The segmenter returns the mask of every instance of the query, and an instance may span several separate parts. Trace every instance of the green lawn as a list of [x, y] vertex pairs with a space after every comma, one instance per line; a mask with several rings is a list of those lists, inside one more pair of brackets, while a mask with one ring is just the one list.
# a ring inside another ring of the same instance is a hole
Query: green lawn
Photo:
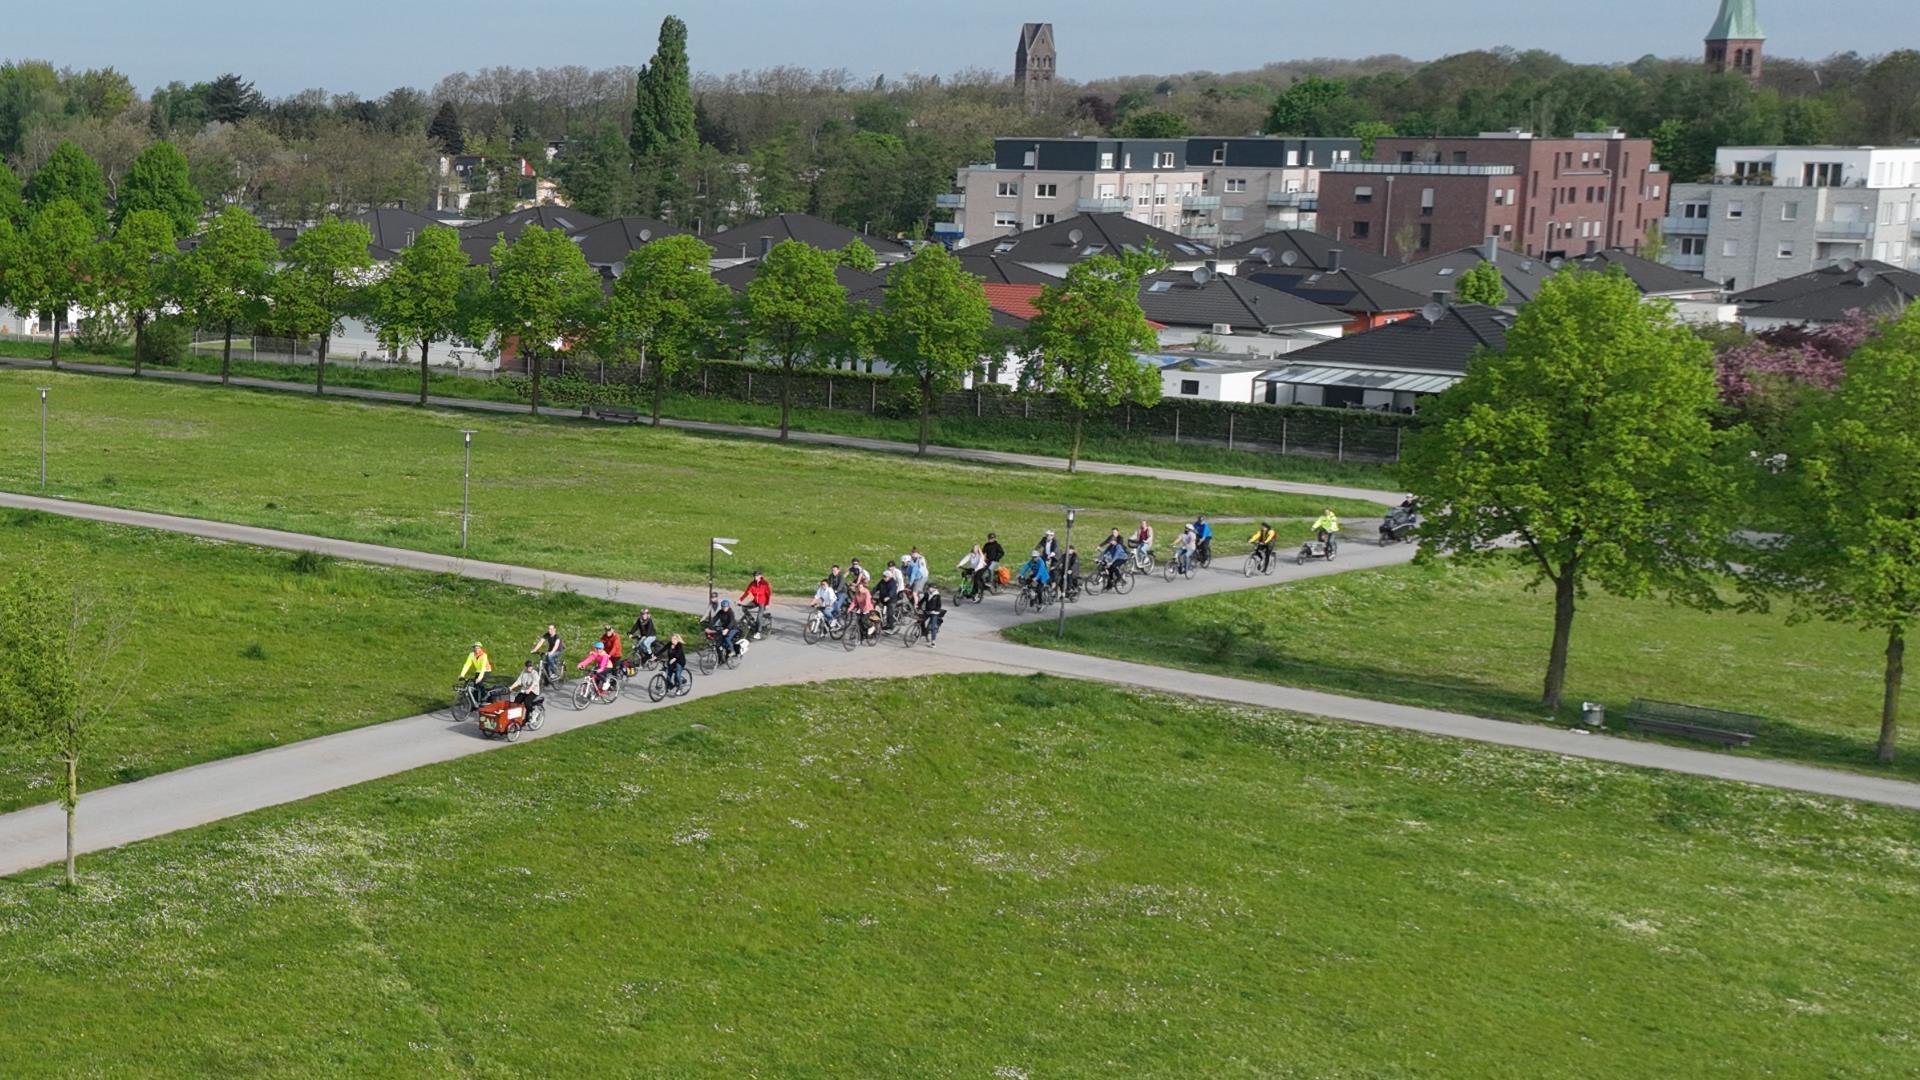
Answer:
[[[1548, 718], [1538, 701], [1551, 637], [1551, 593], [1527, 591], [1527, 576], [1505, 567], [1464, 567], [1444, 560], [1070, 619], [1065, 647], [1101, 655], [1493, 717], [1536, 721]], [[1889, 768], [1875, 764], [1884, 642], [1874, 636], [1822, 623], [1790, 625], [1783, 614], [1705, 613], [1655, 600], [1625, 601], [1595, 591], [1576, 617], [1562, 721], [1571, 722], [1583, 700], [1601, 701], [1618, 717], [1635, 696], [1756, 713], [1769, 721], [1747, 753], [1920, 778], [1920, 752], [1911, 752]], [[1062, 647], [1048, 627], [1024, 626], [1007, 632], [1013, 639], [1037, 646]]]
[[473, 758], [83, 860], [81, 894], [64, 895], [52, 870], [0, 884], [1, 1075], [381, 1076], [1592, 1077], [1911, 1076], [1920, 1026], [1912, 914], [1920, 900], [1920, 817], [1886, 809], [1037, 678], [969, 677], [735, 693]]
[[[291, 554], [10, 510], [0, 510], [0, 568], [40, 549], [57, 565], [81, 567], [84, 586], [128, 617], [129, 654], [141, 658], [134, 689], [95, 733], [81, 776], [89, 789], [443, 707], [469, 646], [484, 641], [503, 673], [518, 666], [547, 621], [559, 622], [579, 655], [607, 621], [627, 629], [631, 609], [570, 594], [539, 596], [495, 583], [345, 564], [327, 564], [318, 572], [300, 573]], [[0, 737], [0, 811], [54, 798], [54, 769], [31, 745]], [[121, 656], [104, 661], [114, 671], [130, 660]]]
[[[1063, 503], [1088, 508], [1080, 528], [1101, 531], [1151, 515], [1163, 528], [1200, 510], [1222, 517], [1295, 517], [1318, 513], [1326, 500], [1233, 488], [939, 462], [822, 447], [780, 447], [758, 439], [713, 438], [661, 430], [584, 424], [567, 420], [482, 416], [263, 392], [0, 370], [0, 414], [23, 419], [0, 427], [0, 488], [37, 491], [39, 439], [34, 385], [52, 384], [50, 495], [440, 552], [457, 551], [462, 477], [462, 427], [474, 427], [471, 556], [544, 568], [684, 583], [706, 580], [710, 536], [741, 538], [726, 575], [739, 580], [761, 565], [785, 593], [806, 592], [828, 565], [852, 557], [882, 563], [918, 545], [941, 574], [993, 529], [1014, 548], [1061, 524]], [[1333, 501], [1343, 513], [1364, 514], [1368, 505]]]

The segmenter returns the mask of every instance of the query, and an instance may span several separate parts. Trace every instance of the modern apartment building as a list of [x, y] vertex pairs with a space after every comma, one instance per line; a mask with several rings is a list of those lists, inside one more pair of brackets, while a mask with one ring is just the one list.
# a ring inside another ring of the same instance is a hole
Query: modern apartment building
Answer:
[[1358, 152], [1359, 140], [1209, 137], [1178, 139], [1000, 139], [995, 142], [995, 161], [961, 168], [953, 193], [938, 196], [938, 207], [954, 211], [954, 221], [936, 225], [936, 233], [963, 246], [1045, 226], [1082, 212], [1123, 213], [1132, 220], [1212, 244], [1227, 244], [1281, 229], [1312, 228], [1320, 173], [1327, 166], [1348, 161]]
[[1833, 265], [1842, 259], [1874, 260], [1909, 269], [1920, 268], [1920, 147], [1720, 147], [1711, 181], [1675, 185], [1669, 217], [1663, 223], [1667, 244], [1663, 261], [1677, 269], [1699, 272], [1732, 290], [1743, 291]]
[[1321, 173], [1318, 230], [1356, 248], [1404, 261], [1478, 244], [1493, 236], [1511, 250], [1542, 258], [1580, 255], [1607, 247], [1639, 251], [1648, 226], [1665, 216], [1668, 176], [1653, 159], [1652, 140], [1629, 138], [1617, 129], [1560, 139], [1537, 138], [1524, 131], [1484, 133], [1476, 137], [1384, 138], [1377, 141], [1374, 161], [1335, 164]]

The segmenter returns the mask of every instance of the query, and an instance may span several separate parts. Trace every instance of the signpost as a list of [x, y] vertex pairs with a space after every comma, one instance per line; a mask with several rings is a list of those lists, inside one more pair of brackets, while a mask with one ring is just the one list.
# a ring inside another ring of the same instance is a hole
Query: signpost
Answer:
[[1066, 519], [1066, 536], [1060, 559], [1061, 587], [1061, 596], [1057, 632], [1059, 638], [1064, 639], [1066, 618], [1066, 601], [1069, 583], [1066, 579], [1067, 575], [1067, 554], [1072, 548], [1073, 529], [1077, 514], [1077, 508], [1067, 507], [1065, 511]]
[[41, 426], [40, 453], [40, 488], [44, 491], [47, 484], [47, 404], [49, 388], [37, 388], [40, 400]]
[[460, 549], [464, 552], [468, 547], [470, 495], [471, 453], [472, 436], [477, 432], [473, 429], [462, 429], [464, 445], [463, 497], [462, 504]]
[[710, 539], [709, 562], [709, 611], [717, 607], [717, 595], [715, 588], [716, 553], [724, 553], [733, 556], [732, 547], [739, 544], [740, 540], [736, 538], [714, 537]]

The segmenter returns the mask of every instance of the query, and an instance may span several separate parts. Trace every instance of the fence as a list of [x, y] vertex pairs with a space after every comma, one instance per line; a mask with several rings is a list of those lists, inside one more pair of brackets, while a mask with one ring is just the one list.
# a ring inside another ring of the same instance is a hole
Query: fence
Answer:
[[[319, 344], [319, 338], [282, 338], [241, 334], [234, 337], [232, 354], [235, 359], [289, 365], [308, 365], [314, 363]], [[336, 339], [329, 345], [328, 364], [378, 369], [417, 366], [417, 359], [409, 350], [393, 358], [381, 350], [363, 348], [364, 342]], [[430, 354], [430, 367], [478, 378], [487, 378], [495, 374], [494, 366], [476, 350], [469, 348], [448, 348], [444, 345]], [[219, 357], [225, 345], [223, 335], [195, 329], [190, 347], [198, 355]]]

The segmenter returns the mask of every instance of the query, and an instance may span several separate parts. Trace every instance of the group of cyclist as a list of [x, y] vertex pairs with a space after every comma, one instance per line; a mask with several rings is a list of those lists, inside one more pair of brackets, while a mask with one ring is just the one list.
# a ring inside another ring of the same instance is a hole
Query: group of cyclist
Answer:
[[[935, 645], [945, 613], [941, 590], [931, 582], [926, 557], [916, 547], [885, 566], [877, 582], [856, 557], [844, 569], [836, 563], [819, 582], [810, 607], [832, 621], [853, 618], [863, 639], [878, 632], [884, 618], [905, 613], [918, 620], [929, 646]], [[656, 662], [677, 686], [686, 678], [687, 649], [680, 633], [661, 639], [649, 608], [642, 608], [625, 638], [609, 623], [576, 666], [603, 692], [617, 675], [631, 673], [622, 649], [630, 641], [643, 662]], [[720, 651], [744, 656], [748, 640], [765, 637], [773, 595], [765, 574], [757, 569], [735, 605], [733, 600], [711, 596], [702, 627]], [[1048, 529], [1011, 577], [1040, 600], [1054, 587], [1071, 596], [1081, 585], [1079, 552]], [[556, 624], [549, 624], [531, 649], [520, 673], [504, 692], [522, 704], [530, 703], [562, 678], [565, 641]], [[1130, 561], [1153, 554], [1157, 535], [1151, 523], [1143, 519], [1129, 537], [1121, 528], [1111, 528], [1096, 549], [1094, 568], [1112, 586]], [[968, 595], [991, 588], [1007, 561], [1007, 551], [993, 531], [956, 564]], [[1183, 526], [1170, 551], [1180, 574], [1210, 562], [1215, 532], [1206, 514]], [[459, 674], [480, 700], [486, 700], [493, 663], [482, 643], [475, 642]], [[1263, 520], [1248, 539], [1264, 570], [1277, 555], [1278, 532]], [[1336, 544], [1341, 527], [1337, 515], [1329, 508], [1312, 525], [1314, 535], [1323, 544]]]

